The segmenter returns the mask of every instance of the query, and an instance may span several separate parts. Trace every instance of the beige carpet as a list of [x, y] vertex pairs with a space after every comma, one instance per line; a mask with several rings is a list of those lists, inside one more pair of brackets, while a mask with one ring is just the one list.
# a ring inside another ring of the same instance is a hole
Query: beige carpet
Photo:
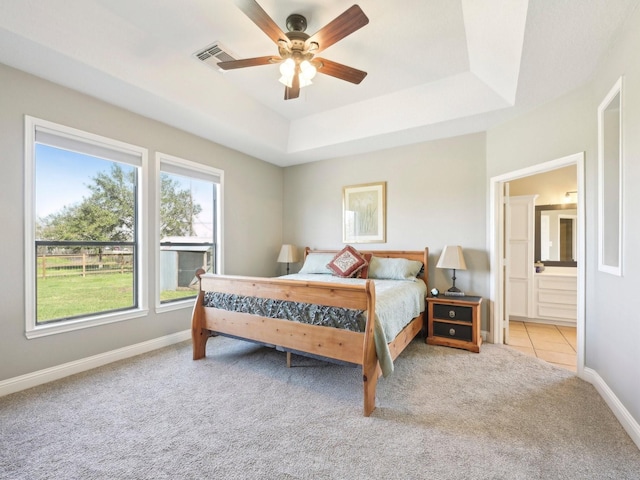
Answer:
[[286, 369], [284, 353], [228, 338], [210, 338], [207, 359], [192, 362], [189, 343], [183, 343], [0, 399], [0, 479], [547, 479], [640, 479], [640, 453], [593, 387], [570, 373], [502, 346], [483, 345], [480, 355], [414, 341], [396, 362], [395, 374], [379, 382], [377, 408], [369, 419], [362, 416], [361, 370], [294, 356], [294, 368]]

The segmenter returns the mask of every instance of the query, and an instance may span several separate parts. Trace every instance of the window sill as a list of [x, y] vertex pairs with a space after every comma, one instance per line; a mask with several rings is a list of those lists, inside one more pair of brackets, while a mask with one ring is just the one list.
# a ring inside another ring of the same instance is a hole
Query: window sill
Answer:
[[141, 309], [132, 311], [116, 313], [116, 314], [103, 315], [96, 317], [87, 317], [83, 319], [78, 319], [67, 321], [57, 322], [47, 325], [38, 326], [28, 329], [25, 333], [26, 339], [32, 339], [61, 333], [65, 333], [92, 327], [124, 321], [142, 317], [149, 315], [147, 309]]
[[191, 298], [179, 301], [161, 304], [157, 304], [155, 309], [156, 313], [160, 313], [178, 310], [187, 308], [192, 309], [197, 298], [198, 297]]

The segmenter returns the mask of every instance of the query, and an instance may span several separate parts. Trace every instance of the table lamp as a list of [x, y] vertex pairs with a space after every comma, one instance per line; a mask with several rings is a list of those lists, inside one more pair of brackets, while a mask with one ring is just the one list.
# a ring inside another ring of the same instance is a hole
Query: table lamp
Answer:
[[456, 278], [455, 273], [456, 270], [466, 270], [466, 264], [463, 255], [461, 246], [446, 245], [444, 248], [437, 263], [436, 268], [440, 268], [453, 269], [453, 274], [452, 278], [453, 284], [451, 288], [445, 292], [445, 295], [449, 295], [464, 296], [463, 292], [455, 286], [455, 282]]
[[277, 261], [279, 263], [287, 263], [287, 276], [289, 273], [289, 268], [290, 263], [297, 262], [298, 260], [297, 253], [297, 249], [293, 245], [287, 244], [283, 244], [280, 251]]

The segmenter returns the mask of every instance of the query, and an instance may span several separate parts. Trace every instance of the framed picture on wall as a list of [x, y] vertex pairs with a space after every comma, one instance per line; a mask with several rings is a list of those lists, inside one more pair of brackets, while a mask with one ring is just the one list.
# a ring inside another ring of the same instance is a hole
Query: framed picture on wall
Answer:
[[386, 182], [373, 183], [343, 187], [343, 243], [386, 243]]

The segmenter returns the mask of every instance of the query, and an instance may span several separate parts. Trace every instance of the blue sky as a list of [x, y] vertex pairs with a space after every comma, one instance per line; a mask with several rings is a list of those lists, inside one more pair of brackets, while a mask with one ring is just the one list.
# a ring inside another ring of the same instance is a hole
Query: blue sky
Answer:
[[106, 160], [41, 144], [36, 144], [36, 216], [42, 218], [59, 211], [65, 206], [80, 202], [83, 198], [90, 195], [87, 185], [91, 184], [94, 177], [101, 171], [110, 172], [111, 161]]

